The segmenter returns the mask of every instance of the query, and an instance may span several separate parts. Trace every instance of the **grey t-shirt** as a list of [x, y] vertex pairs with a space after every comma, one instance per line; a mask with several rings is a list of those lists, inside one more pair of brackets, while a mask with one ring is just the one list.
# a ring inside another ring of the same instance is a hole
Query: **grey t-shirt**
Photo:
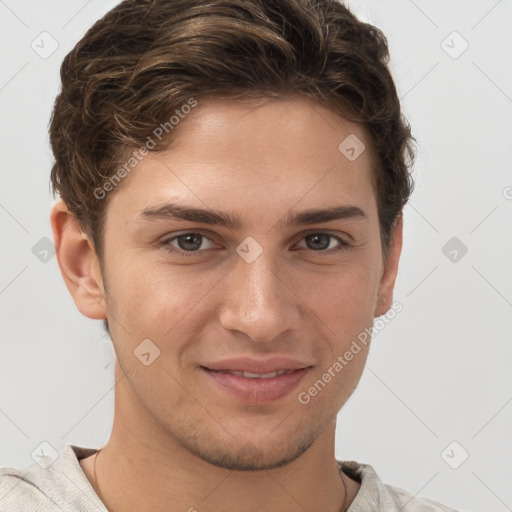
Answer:
[[[106, 508], [95, 492], [80, 465], [79, 460], [95, 453], [96, 450], [68, 444], [61, 451], [55, 461], [49, 457], [42, 457], [38, 463], [33, 463], [20, 469], [8, 467], [0, 468], [0, 512], [107, 512]], [[346, 474], [360, 482], [360, 488], [348, 511], [357, 512], [457, 512], [452, 509], [433, 501], [415, 497], [409, 493], [398, 488], [383, 484], [371, 466], [353, 461], [337, 461]]]

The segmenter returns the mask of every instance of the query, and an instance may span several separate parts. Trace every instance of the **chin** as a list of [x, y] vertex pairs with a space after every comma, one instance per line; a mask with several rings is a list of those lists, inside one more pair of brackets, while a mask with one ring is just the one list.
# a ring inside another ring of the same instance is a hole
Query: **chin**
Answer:
[[215, 447], [209, 446], [208, 448], [200, 449], [196, 446], [192, 451], [200, 458], [204, 461], [212, 465], [229, 470], [242, 471], [250, 471], [269, 470], [283, 466], [291, 462], [296, 459], [306, 451], [313, 443], [315, 439], [301, 439], [293, 443], [289, 446], [285, 446], [283, 442], [279, 442], [278, 447], [270, 443], [262, 449], [249, 441], [241, 442], [239, 447], [236, 450], [233, 445], [227, 446], [216, 445]]

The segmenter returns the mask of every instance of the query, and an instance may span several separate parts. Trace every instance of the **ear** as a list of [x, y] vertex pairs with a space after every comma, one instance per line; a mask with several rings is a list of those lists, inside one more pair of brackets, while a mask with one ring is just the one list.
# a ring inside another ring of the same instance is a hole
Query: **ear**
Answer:
[[376, 317], [383, 315], [389, 310], [392, 305], [393, 299], [393, 292], [397, 275], [400, 257], [402, 249], [402, 240], [403, 222], [401, 214], [392, 227], [390, 245], [387, 260], [384, 267], [379, 288], [378, 301], [374, 315]]
[[92, 243], [80, 227], [75, 217], [68, 209], [66, 205], [62, 200], [58, 200], [51, 210], [51, 222], [57, 258], [58, 263], [65, 283], [79, 311], [88, 318], [95, 319], [107, 319], [107, 313], [104, 298], [104, 289], [99, 262]]

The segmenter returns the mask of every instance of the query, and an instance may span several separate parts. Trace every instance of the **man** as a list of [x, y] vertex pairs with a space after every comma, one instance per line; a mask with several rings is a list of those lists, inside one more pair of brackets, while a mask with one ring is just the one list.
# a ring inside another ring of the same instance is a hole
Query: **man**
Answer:
[[66, 57], [61, 68], [62, 88], [55, 105], [49, 134], [55, 158], [51, 183], [60, 197], [50, 214], [58, 259], [66, 285], [82, 315], [105, 321], [116, 352], [116, 393], [114, 423], [109, 442], [99, 451], [67, 444], [55, 461], [20, 469], [3, 468], [0, 478], [0, 510], [218, 511], [448, 511], [447, 507], [382, 483], [370, 465], [334, 459], [336, 415], [356, 387], [364, 367], [369, 345], [360, 335], [393, 306], [393, 292], [402, 244], [402, 210], [411, 192], [412, 139], [388, 69], [386, 40], [378, 29], [358, 21], [342, 4], [333, 1], [285, 0], [262, 2], [255, 0], [125, 0], [95, 24]]

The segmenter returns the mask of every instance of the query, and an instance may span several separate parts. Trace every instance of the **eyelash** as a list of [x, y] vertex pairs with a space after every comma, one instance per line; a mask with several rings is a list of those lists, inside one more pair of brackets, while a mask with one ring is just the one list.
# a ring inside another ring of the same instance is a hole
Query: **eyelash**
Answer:
[[[184, 237], [188, 235], [198, 235], [211, 241], [213, 241], [210, 238], [203, 234], [198, 232], [185, 232], [164, 240], [159, 243], [159, 247], [162, 247], [166, 250], [179, 256], [192, 257], [202, 254], [205, 250], [187, 251], [177, 248], [171, 245], [171, 242], [181, 237]], [[325, 235], [339, 242], [339, 245], [334, 248], [315, 251], [316, 250], [305, 248], [308, 250], [316, 254], [322, 255], [330, 255], [338, 251], [345, 251], [349, 249], [350, 245], [338, 236], [327, 232], [311, 232], [303, 236], [300, 240], [301, 241], [307, 237], [313, 235]]]

